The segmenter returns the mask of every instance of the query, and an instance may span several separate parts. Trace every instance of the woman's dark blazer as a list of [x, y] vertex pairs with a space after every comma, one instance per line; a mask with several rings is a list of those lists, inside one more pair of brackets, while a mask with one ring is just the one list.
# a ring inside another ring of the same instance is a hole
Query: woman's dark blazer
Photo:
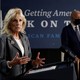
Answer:
[[75, 31], [73, 29], [71, 24], [67, 25], [69, 26], [64, 27], [62, 31], [61, 38], [62, 46], [63, 46], [71, 50], [74, 54], [75, 55], [77, 55], [80, 59], [80, 41], [79, 41]]
[[[12, 76], [16, 76], [20, 75], [24, 73], [32, 67], [31, 62], [31, 61], [25, 65], [16, 65], [10, 69], [9, 67], [8, 69], [7, 62], [7, 61], [11, 61], [16, 55], [17, 51], [18, 52], [20, 57], [22, 57], [21, 51], [19, 47], [16, 42], [12, 36], [9, 36], [5, 34], [3, 34], [0, 38], [0, 72], [7, 75]], [[21, 33], [20, 32], [20, 36], [22, 43], [22, 44], [24, 48], [24, 53], [25, 51], [24, 56], [26, 55], [30, 57], [33, 56], [31, 54], [31, 50], [29, 41], [27, 36], [25, 35], [27, 34]]]

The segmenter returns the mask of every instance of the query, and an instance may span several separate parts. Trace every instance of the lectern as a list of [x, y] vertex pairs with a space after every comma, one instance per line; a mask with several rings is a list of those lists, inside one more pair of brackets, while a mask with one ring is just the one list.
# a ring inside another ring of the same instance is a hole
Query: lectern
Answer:
[[51, 65], [47, 66], [49, 67], [45, 67], [40, 69], [32, 70], [24, 76], [24, 80], [32, 80], [30, 79], [37, 80], [77, 80], [76, 74], [74, 66], [74, 63], [62, 63], [64, 62], [57, 64], [53, 65], [55, 64]]

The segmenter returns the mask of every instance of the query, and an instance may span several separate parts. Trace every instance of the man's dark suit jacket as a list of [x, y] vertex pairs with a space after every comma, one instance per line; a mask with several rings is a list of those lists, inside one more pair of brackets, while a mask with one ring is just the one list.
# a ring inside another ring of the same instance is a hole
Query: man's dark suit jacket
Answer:
[[[21, 51], [19, 47], [16, 42], [12, 36], [2, 35], [0, 38], [0, 72], [3, 74], [5, 74], [9, 76], [16, 76], [20, 75], [24, 73], [32, 67], [31, 62], [31, 61], [25, 65], [17, 65], [11, 68], [12, 69], [8, 68], [7, 63], [7, 61], [11, 61], [15, 56], [17, 52], [19, 53], [20, 57], [22, 56]], [[20, 37], [23, 45], [24, 47], [24, 53], [25, 51], [24, 55], [26, 55], [30, 57], [31, 57], [31, 50], [28, 38], [27, 38], [26, 34], [20, 33]]]
[[77, 36], [75, 30], [73, 30], [73, 28], [71, 24], [67, 25], [69, 26], [64, 27], [62, 31], [61, 38], [62, 46], [67, 48], [71, 50], [75, 56], [76, 54], [80, 59], [80, 41], [79, 41]]

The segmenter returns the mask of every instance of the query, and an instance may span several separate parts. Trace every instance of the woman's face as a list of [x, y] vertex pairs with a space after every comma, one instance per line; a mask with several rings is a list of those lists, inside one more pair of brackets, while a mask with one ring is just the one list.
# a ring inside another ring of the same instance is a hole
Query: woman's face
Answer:
[[22, 27], [23, 23], [23, 20], [21, 16], [17, 14], [13, 19], [11, 19], [10, 25], [10, 29], [12, 32], [13, 33], [19, 33], [21, 30], [23, 26]]

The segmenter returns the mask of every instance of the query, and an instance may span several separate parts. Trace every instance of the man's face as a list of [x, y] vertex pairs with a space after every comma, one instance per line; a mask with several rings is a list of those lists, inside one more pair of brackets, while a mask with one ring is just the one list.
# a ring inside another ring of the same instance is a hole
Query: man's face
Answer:
[[74, 11], [71, 16], [72, 17], [72, 21], [75, 25], [79, 25], [80, 23], [80, 12], [78, 11]]
[[80, 19], [80, 12], [76, 12], [74, 15], [74, 19]]

